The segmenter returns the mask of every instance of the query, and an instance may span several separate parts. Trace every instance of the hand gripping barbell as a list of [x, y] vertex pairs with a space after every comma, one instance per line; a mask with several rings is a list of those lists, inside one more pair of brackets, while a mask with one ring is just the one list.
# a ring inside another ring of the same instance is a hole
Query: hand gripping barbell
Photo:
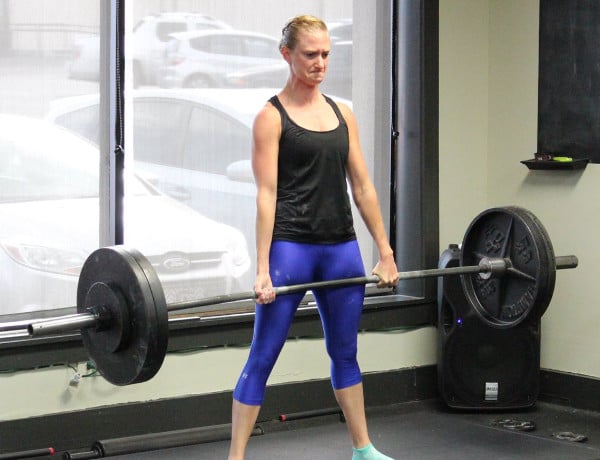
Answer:
[[[139, 251], [119, 246], [96, 249], [86, 260], [81, 271], [77, 289], [77, 314], [46, 319], [32, 320], [27, 327], [30, 336], [51, 335], [80, 329], [87, 352], [101, 374], [114, 385], [126, 385], [149, 380], [158, 372], [166, 355], [169, 330], [169, 312], [256, 298], [255, 291], [227, 294], [167, 305], [161, 283], [150, 262]], [[531, 315], [542, 316], [550, 302], [554, 290], [556, 269], [576, 268], [578, 261], [574, 255], [555, 257], [549, 237], [541, 222], [528, 210], [518, 207], [498, 207], [481, 212], [469, 226], [462, 242], [460, 266], [445, 268], [400, 272], [400, 280], [431, 277], [460, 275], [465, 297], [482, 321], [498, 328], [510, 328]], [[275, 288], [276, 296], [324, 288], [333, 288], [351, 285], [377, 283], [380, 278], [373, 276], [331, 280]]]

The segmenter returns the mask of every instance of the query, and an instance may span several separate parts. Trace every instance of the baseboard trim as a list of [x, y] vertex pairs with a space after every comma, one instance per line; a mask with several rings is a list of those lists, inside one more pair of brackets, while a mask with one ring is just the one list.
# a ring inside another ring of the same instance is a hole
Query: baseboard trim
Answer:
[[600, 412], [600, 398], [597, 397], [600, 393], [600, 379], [582, 375], [569, 373], [553, 370], [542, 369], [540, 373], [540, 389], [539, 400], [567, 406], [574, 408]]
[[[14, 452], [26, 449], [37, 449], [51, 446], [57, 451], [68, 451], [91, 448], [95, 441], [202, 427], [209, 427], [230, 423], [232, 394], [227, 392], [124, 404], [17, 420], [0, 422], [0, 453]], [[419, 400], [435, 398], [437, 394], [435, 366], [425, 366], [391, 371], [363, 374], [366, 407], [377, 407]], [[259, 422], [278, 420], [280, 415], [336, 407], [336, 402], [328, 379], [324, 379], [269, 386], [259, 418]]]

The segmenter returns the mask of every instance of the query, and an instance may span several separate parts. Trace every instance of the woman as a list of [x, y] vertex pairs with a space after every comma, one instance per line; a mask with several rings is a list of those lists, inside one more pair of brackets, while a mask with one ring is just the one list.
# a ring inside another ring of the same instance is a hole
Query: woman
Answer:
[[[350, 184], [353, 198], [378, 248], [379, 260], [372, 272], [380, 278], [379, 287], [395, 286], [398, 282], [398, 272], [382, 219], [376, 192], [370, 179], [360, 146], [356, 120], [348, 106], [334, 102], [319, 92], [319, 85], [325, 77], [330, 49], [330, 41], [325, 22], [313, 16], [299, 16], [290, 20], [282, 30], [280, 50], [290, 69], [288, 81], [280, 93], [273, 97], [257, 115], [253, 128], [252, 162], [257, 188], [257, 274], [254, 288], [257, 295], [256, 315], [253, 339], [249, 357], [235, 388], [232, 412], [232, 437], [229, 460], [243, 460], [247, 443], [262, 404], [267, 380], [286, 339], [291, 322], [302, 297], [302, 293], [275, 297], [273, 286], [305, 283], [365, 275], [354, 231], [346, 178]], [[390, 459], [374, 448], [369, 438], [365, 414], [361, 374], [356, 358], [357, 334], [363, 303], [365, 287], [361, 285], [339, 288], [317, 289], [313, 291], [322, 321], [327, 351], [331, 359], [331, 379], [335, 396], [345, 416], [353, 447], [353, 460]]]

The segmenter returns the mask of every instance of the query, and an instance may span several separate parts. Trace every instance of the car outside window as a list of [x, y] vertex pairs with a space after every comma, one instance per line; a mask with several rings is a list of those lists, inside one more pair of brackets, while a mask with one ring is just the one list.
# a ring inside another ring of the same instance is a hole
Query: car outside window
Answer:
[[245, 53], [242, 39], [240, 37], [232, 36], [212, 36], [207, 38], [206, 43], [203, 50], [216, 54], [230, 55], [233, 56], [243, 56]]
[[251, 137], [251, 132], [248, 128], [233, 120], [227, 118], [209, 109], [195, 108], [191, 114], [184, 152], [184, 168], [194, 170], [224, 175], [228, 166], [237, 161], [250, 159]]
[[[179, 50], [181, 43], [179, 40], [175, 39], [169, 39], [165, 46], [165, 56], [169, 56], [175, 54]], [[192, 43], [190, 43], [190, 46], [194, 47]], [[201, 43], [197, 45], [201, 46]], [[200, 50], [202, 49], [200, 48], [196, 48]]]
[[157, 25], [156, 34], [158, 38], [161, 42], [166, 42], [170, 39], [169, 34], [177, 32], [182, 32], [187, 30], [187, 25], [183, 22], [159, 22]]
[[181, 143], [185, 137], [187, 126], [186, 114], [188, 110], [185, 104], [158, 100], [141, 100], [134, 103], [134, 130], [135, 160], [181, 168], [183, 163]]
[[55, 123], [61, 126], [65, 127], [69, 130], [74, 132], [95, 144], [99, 145], [100, 130], [98, 105], [91, 105], [71, 112], [67, 112], [56, 119]]
[[[94, 153], [93, 149], [82, 150], [82, 144], [75, 142], [67, 135], [62, 136], [60, 132], [44, 137], [40, 136], [43, 140], [39, 142], [36, 136], [25, 139], [17, 145], [10, 139], [0, 139], [0, 150], [2, 154], [0, 161], [0, 196], [3, 202], [19, 202], [49, 200], [69, 198], [97, 197], [99, 188], [97, 162], [90, 161], [93, 157]], [[61, 153], [53, 156], [47, 155], [49, 139], [61, 147]], [[64, 177], [70, 177], [70, 181], [65, 181]]]
[[216, 24], [199, 21], [200, 22], [194, 22], [192, 29], [195, 30], [208, 30], [221, 29], [225, 28], [225, 25], [221, 24]]
[[281, 57], [280, 56], [278, 48], [274, 47], [272, 41], [263, 39], [259, 37], [246, 37], [244, 40], [245, 47], [247, 56], [259, 58], [277, 59]]

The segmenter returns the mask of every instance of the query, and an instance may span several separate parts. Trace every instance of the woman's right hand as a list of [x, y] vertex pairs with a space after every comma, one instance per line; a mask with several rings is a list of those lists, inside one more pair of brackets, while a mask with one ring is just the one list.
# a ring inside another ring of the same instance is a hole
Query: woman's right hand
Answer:
[[256, 278], [254, 289], [256, 296], [256, 302], [260, 304], [267, 304], [272, 302], [275, 300], [276, 294], [273, 288], [272, 282], [269, 274], [268, 273], [264, 274], [258, 274]]

